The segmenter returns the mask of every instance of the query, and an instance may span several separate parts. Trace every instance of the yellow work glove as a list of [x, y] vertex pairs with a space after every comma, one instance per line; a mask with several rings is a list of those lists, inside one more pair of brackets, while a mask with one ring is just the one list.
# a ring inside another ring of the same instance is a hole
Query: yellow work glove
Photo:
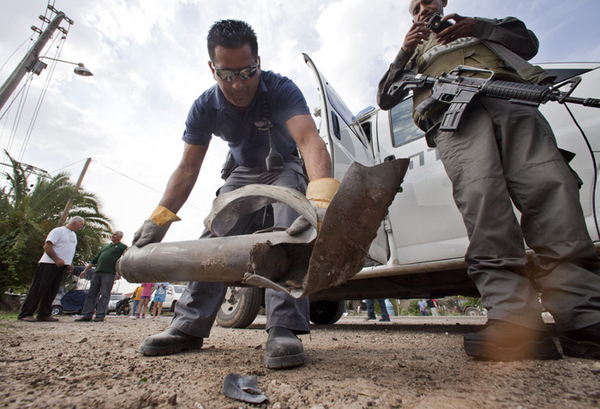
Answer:
[[132, 245], [139, 247], [142, 247], [150, 243], [159, 242], [163, 239], [172, 222], [181, 220], [179, 217], [168, 209], [162, 206], [158, 206], [151, 215], [135, 233]]
[[[317, 232], [320, 231], [321, 226], [330, 202], [339, 188], [340, 182], [332, 178], [322, 178], [309, 182], [307, 189], [306, 196], [316, 211], [317, 217]], [[289, 235], [296, 235], [301, 233], [310, 227], [310, 223], [304, 217], [300, 216], [294, 222], [286, 231]]]

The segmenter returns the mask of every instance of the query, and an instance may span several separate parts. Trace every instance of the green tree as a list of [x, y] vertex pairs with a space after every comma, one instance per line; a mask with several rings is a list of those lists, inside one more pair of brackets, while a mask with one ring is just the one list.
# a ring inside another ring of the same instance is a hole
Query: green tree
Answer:
[[25, 171], [19, 163], [9, 156], [12, 164], [12, 174], [6, 173], [8, 184], [0, 190], [0, 292], [9, 287], [20, 287], [29, 285], [43, 251], [42, 246], [47, 235], [57, 224], [69, 198], [73, 198], [73, 203], [67, 217], [80, 216], [85, 219], [85, 226], [77, 233], [78, 243], [73, 265], [80, 265], [90, 260], [98, 249], [109, 239], [111, 231], [110, 221], [99, 209], [100, 204], [94, 194], [87, 192], [71, 183], [68, 174], [60, 173], [51, 178], [38, 177], [36, 183], [30, 185]]

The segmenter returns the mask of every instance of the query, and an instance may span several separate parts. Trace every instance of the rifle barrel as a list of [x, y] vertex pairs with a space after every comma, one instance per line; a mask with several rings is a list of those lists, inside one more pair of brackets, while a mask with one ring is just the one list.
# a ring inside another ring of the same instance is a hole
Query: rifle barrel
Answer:
[[586, 98], [570, 97], [566, 97], [563, 102], [566, 102], [578, 104], [591, 107], [600, 108], [600, 99], [596, 98]]

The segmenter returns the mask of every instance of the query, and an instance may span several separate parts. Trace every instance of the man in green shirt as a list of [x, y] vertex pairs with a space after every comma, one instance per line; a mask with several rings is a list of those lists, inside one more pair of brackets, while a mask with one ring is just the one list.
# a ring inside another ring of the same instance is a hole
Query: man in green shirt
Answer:
[[[115, 231], [111, 237], [111, 243], [104, 246], [98, 252], [80, 275], [80, 278], [84, 278], [88, 271], [96, 264], [95, 272], [91, 280], [90, 288], [83, 308], [82, 317], [74, 321], [80, 322], [102, 322], [106, 314], [111, 292], [116, 275], [116, 262], [127, 248], [127, 246], [121, 242], [124, 234], [120, 231]], [[92, 320], [94, 313], [96, 302], [98, 305], [95, 318]]]

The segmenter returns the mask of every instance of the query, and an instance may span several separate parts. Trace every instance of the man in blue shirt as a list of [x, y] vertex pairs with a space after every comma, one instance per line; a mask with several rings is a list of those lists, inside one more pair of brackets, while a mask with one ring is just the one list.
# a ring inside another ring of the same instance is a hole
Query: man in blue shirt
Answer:
[[[323, 211], [340, 184], [331, 177], [331, 161], [325, 145], [319, 136], [303, 95], [291, 80], [273, 72], [261, 70], [256, 34], [247, 23], [235, 20], [224, 20], [214, 23], [208, 34], [209, 67], [217, 84], [206, 91], [195, 101], [189, 112], [183, 137], [185, 143], [183, 157], [168, 183], [166, 191], [157, 208], [134, 236], [134, 245], [141, 247], [147, 243], [160, 241], [171, 223], [178, 220], [176, 213], [186, 201], [197, 180], [212, 135], [218, 136], [227, 142], [237, 166], [219, 192], [224, 193], [249, 184], [267, 184], [294, 188], [304, 193]], [[138, 350], [145, 355], [164, 355], [201, 348], [204, 338], [208, 337], [226, 291], [224, 283], [191, 282], [178, 302], [172, 323], [165, 332], [146, 338]], [[309, 299], [296, 299], [283, 292], [266, 289], [265, 296], [268, 338], [265, 355], [265, 367], [275, 369], [298, 366], [306, 363], [306, 355], [301, 342], [296, 335], [309, 333]], [[289, 227], [299, 215], [286, 205], [275, 203], [273, 207], [275, 226]], [[242, 218], [228, 235], [245, 234], [244, 228], [247, 221]], [[308, 189], [303, 164], [310, 181]], [[277, 151], [273, 160], [273, 149]]]

